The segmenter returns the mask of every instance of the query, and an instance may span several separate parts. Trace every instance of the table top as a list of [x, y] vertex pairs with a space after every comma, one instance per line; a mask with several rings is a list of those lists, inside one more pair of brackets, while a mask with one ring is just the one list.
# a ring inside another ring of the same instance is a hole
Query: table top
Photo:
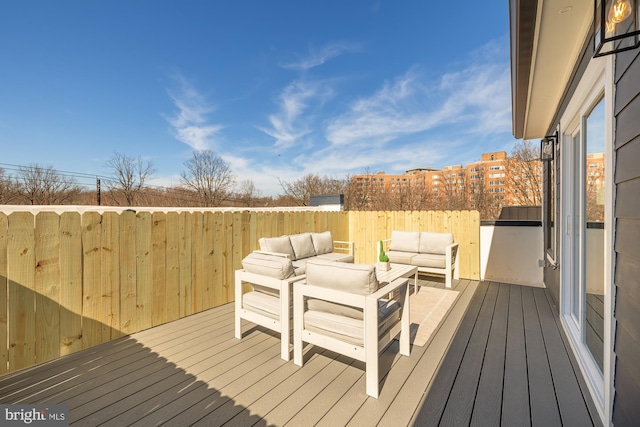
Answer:
[[391, 268], [387, 271], [383, 271], [376, 268], [376, 276], [379, 282], [386, 282], [388, 283], [398, 278], [403, 277], [408, 277], [414, 275], [417, 271], [417, 267], [412, 265], [391, 263]]

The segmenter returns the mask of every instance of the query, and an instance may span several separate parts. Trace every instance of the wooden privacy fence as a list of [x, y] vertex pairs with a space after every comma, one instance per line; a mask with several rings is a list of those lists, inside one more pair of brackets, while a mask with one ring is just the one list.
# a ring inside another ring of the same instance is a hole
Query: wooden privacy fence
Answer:
[[331, 230], [334, 240], [350, 240], [355, 242], [356, 262], [375, 263], [375, 241], [391, 236], [391, 230], [452, 231], [460, 245], [460, 276], [473, 279], [479, 278], [479, 220], [477, 212], [395, 212], [255, 211], [154, 212], [129, 210], [122, 212], [40, 212], [36, 214], [29, 212], [0, 213], [0, 374], [20, 369], [211, 308], [234, 300], [234, 270], [241, 267], [241, 259], [258, 246], [258, 237]]
[[344, 212], [159, 212], [142, 212], [126, 211], [121, 213], [111, 212], [66, 212], [59, 215], [53, 212], [0, 214], [0, 344], [0, 373], [19, 369], [217, 306], [234, 300], [233, 275], [245, 255], [257, 248], [258, 237], [313, 231], [331, 230], [336, 239], [348, 239], [348, 213]]

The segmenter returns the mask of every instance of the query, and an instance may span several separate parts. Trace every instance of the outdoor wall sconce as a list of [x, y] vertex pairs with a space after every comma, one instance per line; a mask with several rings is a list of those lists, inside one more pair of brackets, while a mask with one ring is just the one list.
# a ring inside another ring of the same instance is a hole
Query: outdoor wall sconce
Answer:
[[555, 147], [555, 143], [557, 139], [557, 133], [556, 135], [548, 136], [544, 137], [541, 141], [540, 156], [540, 160], [545, 161], [551, 161], [554, 159]]
[[594, 57], [598, 57], [616, 53], [636, 48], [640, 45], [640, 37], [638, 0], [594, 0]]

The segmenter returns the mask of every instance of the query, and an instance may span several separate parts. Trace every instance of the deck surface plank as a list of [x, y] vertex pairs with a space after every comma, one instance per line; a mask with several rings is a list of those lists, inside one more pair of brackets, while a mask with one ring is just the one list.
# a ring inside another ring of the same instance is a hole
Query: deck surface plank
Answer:
[[554, 320], [553, 315], [544, 291], [540, 289], [534, 289], [533, 293], [539, 313], [541, 327], [547, 350], [550, 368], [553, 374], [555, 389], [561, 418], [564, 425], [573, 425], [588, 426], [592, 421], [587, 407], [582, 396], [576, 376]]
[[507, 327], [507, 337], [505, 353], [505, 369], [502, 393], [503, 397], [502, 404], [502, 414], [501, 419], [502, 425], [515, 425], [530, 426], [530, 417], [529, 390], [528, 384], [526, 347], [524, 329], [524, 323], [522, 303], [522, 288], [517, 286], [510, 286]]
[[488, 288], [461, 363], [458, 375], [451, 391], [452, 398], [448, 400], [441, 422], [446, 425], [468, 425], [471, 419], [478, 385], [487, 348], [499, 287], [493, 283], [489, 283]]
[[[305, 349], [305, 363], [303, 367], [281, 360], [278, 334], [243, 321], [243, 340], [233, 338], [233, 304], [227, 304], [20, 371], [0, 376], [0, 403], [64, 403], [69, 406], [71, 426], [179, 425], [224, 426], [271, 425], [303, 426], [376, 425], [444, 425], [450, 422], [479, 425], [529, 425], [562, 423], [587, 425], [597, 415], [576, 366], [547, 291], [512, 285], [456, 279], [452, 289], [459, 292], [455, 304], [425, 347], [412, 346], [410, 358], [399, 355], [397, 340], [383, 352], [380, 365], [380, 399], [369, 398], [365, 392], [364, 363], [309, 345]], [[422, 275], [419, 284], [444, 289], [442, 281]], [[527, 375], [528, 370], [536, 373], [535, 378]]]
[[522, 290], [524, 325], [526, 342], [527, 368], [530, 374], [528, 378], [530, 390], [531, 420], [533, 426], [539, 426], [562, 425], [556, 397], [551, 370], [549, 364], [537, 310], [531, 287]]
[[509, 308], [509, 285], [499, 284], [497, 297], [487, 344], [485, 357], [476, 395], [471, 422], [471, 426], [482, 426], [499, 425], [501, 418], [502, 393], [498, 391], [503, 389], [503, 383], [505, 364], [505, 353], [507, 334], [507, 323]]

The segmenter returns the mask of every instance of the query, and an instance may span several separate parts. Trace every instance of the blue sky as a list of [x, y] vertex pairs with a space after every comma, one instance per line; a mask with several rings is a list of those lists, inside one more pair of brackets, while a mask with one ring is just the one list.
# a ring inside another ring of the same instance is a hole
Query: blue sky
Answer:
[[194, 150], [211, 149], [228, 162], [237, 180], [252, 179], [264, 196], [281, 193], [279, 181], [291, 181], [310, 173], [340, 178], [368, 170], [400, 173], [413, 168], [476, 162], [484, 151], [510, 151], [515, 142], [511, 132], [508, 2], [504, 1], [433, 2], [429, 1], [246, 1], [121, 1], [21, 1], [0, 2], [0, 163], [13, 165], [48, 164], [59, 170], [101, 175], [111, 174], [106, 162], [116, 152], [153, 161], [155, 185], [177, 184], [185, 162]]

